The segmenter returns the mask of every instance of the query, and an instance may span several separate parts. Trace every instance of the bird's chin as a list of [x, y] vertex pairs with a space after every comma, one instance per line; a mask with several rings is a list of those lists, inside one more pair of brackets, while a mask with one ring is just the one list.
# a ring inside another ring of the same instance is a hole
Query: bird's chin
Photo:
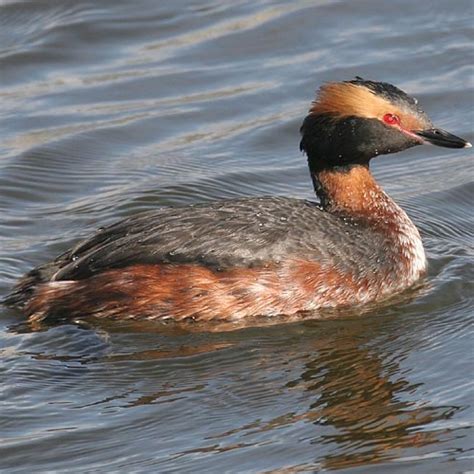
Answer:
[[421, 137], [415, 133], [411, 131], [406, 129], [400, 128], [400, 130], [403, 134], [411, 139], [418, 144], [426, 144], [427, 142]]

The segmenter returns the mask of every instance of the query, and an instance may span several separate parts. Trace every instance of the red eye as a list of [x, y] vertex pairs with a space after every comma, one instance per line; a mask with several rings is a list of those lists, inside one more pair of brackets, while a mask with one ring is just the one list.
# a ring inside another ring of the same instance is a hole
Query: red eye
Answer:
[[400, 124], [400, 119], [397, 115], [391, 114], [386, 114], [383, 116], [383, 120], [386, 124], [391, 125], [396, 125]]

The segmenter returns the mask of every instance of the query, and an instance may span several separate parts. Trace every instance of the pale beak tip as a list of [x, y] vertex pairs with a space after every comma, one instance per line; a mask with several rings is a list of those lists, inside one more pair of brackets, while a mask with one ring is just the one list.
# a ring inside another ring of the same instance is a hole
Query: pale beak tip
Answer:
[[473, 145], [469, 142], [465, 142], [467, 143], [464, 145], [464, 148], [471, 148], [472, 146]]

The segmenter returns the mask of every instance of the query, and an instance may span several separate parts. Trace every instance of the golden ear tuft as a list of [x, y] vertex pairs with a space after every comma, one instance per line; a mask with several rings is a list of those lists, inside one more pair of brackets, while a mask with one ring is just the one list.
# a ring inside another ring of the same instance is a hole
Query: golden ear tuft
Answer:
[[342, 116], [355, 116], [367, 118], [379, 118], [392, 109], [393, 105], [387, 100], [382, 97], [378, 96], [368, 88], [355, 84], [341, 82], [343, 83], [329, 83], [322, 86], [315, 101], [313, 103], [309, 113], [318, 114], [327, 113]]
[[333, 115], [335, 118], [353, 116], [370, 119], [374, 118], [383, 121], [384, 114], [393, 114], [399, 116], [404, 127], [410, 130], [413, 130], [422, 125], [417, 117], [396, 105], [389, 100], [377, 94], [370, 89], [359, 84], [355, 84], [347, 82], [339, 82], [337, 83], [327, 83], [321, 87], [315, 100], [312, 104], [309, 113], [314, 115], [325, 114]]

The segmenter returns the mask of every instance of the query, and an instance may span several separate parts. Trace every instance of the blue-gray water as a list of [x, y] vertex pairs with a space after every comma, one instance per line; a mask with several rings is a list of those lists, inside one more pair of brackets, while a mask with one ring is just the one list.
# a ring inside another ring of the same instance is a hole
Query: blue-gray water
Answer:
[[[316, 88], [324, 81], [349, 79], [356, 75], [391, 82], [417, 97], [437, 125], [473, 141], [473, 1], [233, 1], [2, 0], [0, 8], [0, 297], [28, 269], [53, 257], [97, 227], [144, 209], [240, 196], [274, 194], [308, 197], [313, 196], [304, 158], [298, 150], [298, 130]], [[22, 318], [17, 312], [2, 309], [0, 323], [1, 384], [0, 427], [0, 471], [5, 472], [311, 472], [339, 470], [352, 473], [462, 473], [473, 469], [473, 290], [472, 241], [473, 163], [470, 151], [421, 147], [378, 159], [373, 163], [374, 173], [389, 193], [408, 211], [422, 232], [430, 263], [427, 286], [413, 298], [357, 317], [218, 332], [195, 332], [144, 325], [58, 326], [32, 332], [20, 325]]]

